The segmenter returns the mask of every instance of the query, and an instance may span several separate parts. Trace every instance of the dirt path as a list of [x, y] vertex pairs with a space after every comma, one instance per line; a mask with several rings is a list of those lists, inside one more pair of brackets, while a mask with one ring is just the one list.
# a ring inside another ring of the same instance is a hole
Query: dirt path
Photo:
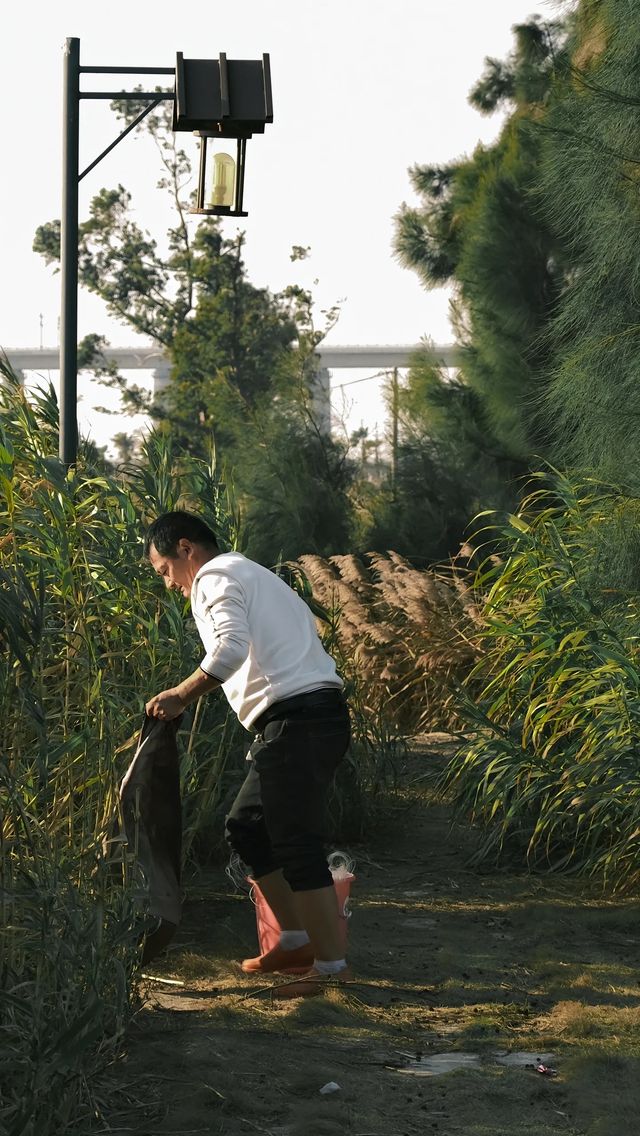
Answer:
[[[358, 864], [349, 941], [357, 985], [313, 999], [279, 1004], [260, 980], [248, 980], [230, 961], [256, 952], [255, 922], [248, 898], [234, 894], [223, 871], [209, 872], [191, 887], [179, 938], [153, 973], [184, 984], [147, 983], [145, 1004], [131, 1030], [127, 1058], [111, 1072], [122, 1087], [118, 1112], [109, 1111], [110, 1132], [181, 1136], [201, 1134], [289, 1136], [410, 1136], [427, 1133], [470, 1136], [614, 1136], [640, 1132], [640, 1006], [637, 899], [604, 901], [578, 881], [468, 868], [474, 833], [451, 827], [449, 813], [426, 794], [420, 777], [427, 763], [443, 761], [444, 739], [434, 736], [418, 745], [408, 764], [405, 787], [385, 801], [385, 818], [367, 847], [350, 849]], [[465, 1066], [438, 1076], [428, 1075], [424, 1059], [442, 1054], [455, 1056]], [[555, 1077], [535, 1070], [536, 1057], [557, 1070]], [[503, 1054], [529, 1054], [512, 1065], [499, 1064]], [[319, 1089], [334, 1081], [340, 1090], [323, 1096]]]

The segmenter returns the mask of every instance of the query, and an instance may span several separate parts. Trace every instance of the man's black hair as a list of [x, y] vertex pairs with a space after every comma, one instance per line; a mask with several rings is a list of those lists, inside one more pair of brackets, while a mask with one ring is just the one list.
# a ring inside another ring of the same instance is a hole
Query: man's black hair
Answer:
[[183, 511], [173, 511], [162, 514], [154, 521], [145, 533], [144, 546], [144, 555], [148, 558], [152, 544], [160, 555], [175, 558], [177, 554], [177, 546], [180, 539], [186, 539], [194, 543], [218, 549], [216, 535], [202, 519], [196, 515]]

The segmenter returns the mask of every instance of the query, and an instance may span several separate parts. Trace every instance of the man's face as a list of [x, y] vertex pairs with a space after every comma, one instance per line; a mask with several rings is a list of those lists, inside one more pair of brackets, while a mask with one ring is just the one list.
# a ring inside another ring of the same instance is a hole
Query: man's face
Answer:
[[156, 573], [162, 577], [167, 588], [173, 590], [179, 590], [186, 599], [190, 597], [192, 583], [203, 560], [200, 548], [184, 538], [177, 543], [176, 557], [162, 556], [152, 543], [150, 548], [149, 560]]

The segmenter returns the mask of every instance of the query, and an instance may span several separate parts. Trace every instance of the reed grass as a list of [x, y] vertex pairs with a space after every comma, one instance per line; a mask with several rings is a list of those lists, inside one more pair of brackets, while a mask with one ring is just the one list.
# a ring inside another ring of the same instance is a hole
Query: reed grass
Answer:
[[497, 856], [506, 849], [524, 856], [530, 865], [587, 873], [614, 889], [636, 888], [640, 882], [640, 778], [638, 728], [640, 721], [640, 607], [636, 591], [620, 586], [611, 539], [624, 514], [629, 525], [637, 514], [638, 502], [616, 489], [585, 480], [578, 484], [560, 475], [546, 481], [542, 479], [499, 533], [507, 554], [504, 561], [485, 565], [476, 578], [477, 591], [485, 593], [480, 658], [470, 675], [460, 709], [470, 736], [446, 770], [442, 785], [462, 813], [485, 828], [477, 859]]
[[381, 741], [394, 735], [407, 735], [431, 729], [452, 729], [459, 722], [454, 695], [455, 686], [471, 668], [476, 658], [475, 633], [478, 618], [474, 598], [470, 593], [462, 569], [418, 570], [399, 554], [391, 551], [384, 553], [371, 552], [362, 557], [347, 555], [330, 557], [302, 556], [298, 562], [310, 583], [315, 598], [324, 609], [330, 630], [329, 644], [346, 679], [358, 731], [373, 752]]
[[[131, 1007], [131, 982], [138, 958], [139, 919], [126, 878], [116, 880], [102, 852], [117, 810], [117, 784], [129, 761], [146, 699], [192, 669], [198, 658], [197, 637], [176, 597], [170, 597], [142, 559], [142, 537], [147, 521], [165, 508], [195, 507], [216, 530], [224, 547], [234, 545], [238, 534], [228, 494], [211, 465], [174, 454], [166, 436], [150, 436], [141, 463], [120, 477], [109, 475], [85, 443], [76, 468], [68, 471], [57, 461], [57, 405], [51, 388], [27, 399], [6, 361], [0, 365], [0, 707], [3, 726], [0, 760], [1, 831], [0, 840], [0, 1037], [2, 1041], [0, 1128], [13, 1136], [48, 1136], [89, 1124], [96, 1108], [91, 1086], [94, 1071], [117, 1051]], [[190, 724], [183, 757], [186, 852], [191, 853], [207, 836], [211, 816], [224, 790], [227, 761], [233, 750], [232, 726], [224, 703], [213, 699], [200, 706]]]

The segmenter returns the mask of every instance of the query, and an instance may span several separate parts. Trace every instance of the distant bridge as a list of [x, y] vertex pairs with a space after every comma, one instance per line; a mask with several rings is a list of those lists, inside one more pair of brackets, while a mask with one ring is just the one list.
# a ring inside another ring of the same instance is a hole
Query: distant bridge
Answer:
[[[330, 370], [354, 368], [364, 369], [373, 368], [380, 370], [409, 367], [410, 357], [423, 345], [330, 345], [320, 344], [317, 350], [318, 368]], [[116, 363], [121, 370], [145, 369], [158, 372], [158, 378], [168, 378], [171, 364], [162, 350], [155, 346], [143, 347], [107, 348], [104, 352], [105, 359]], [[7, 357], [16, 370], [41, 371], [59, 371], [59, 348], [41, 348], [37, 349], [17, 348], [6, 350]], [[460, 350], [455, 344], [433, 345], [433, 354], [446, 368], [459, 366]]]
[[[425, 345], [420, 344], [402, 345], [332, 345], [320, 344], [316, 352], [318, 362], [312, 395], [321, 428], [330, 433], [331, 428], [330, 387], [330, 372], [342, 369], [373, 369], [377, 372], [388, 370], [407, 368], [413, 355]], [[119, 370], [146, 370], [153, 372], [153, 393], [157, 394], [169, 383], [172, 362], [158, 346], [143, 346], [139, 347], [107, 348], [102, 353], [104, 358], [117, 364]], [[42, 348], [34, 349], [18, 348], [6, 350], [7, 358], [15, 370], [35, 372], [59, 371], [59, 348]], [[433, 356], [446, 368], [460, 367], [461, 352], [457, 344], [432, 345]]]

